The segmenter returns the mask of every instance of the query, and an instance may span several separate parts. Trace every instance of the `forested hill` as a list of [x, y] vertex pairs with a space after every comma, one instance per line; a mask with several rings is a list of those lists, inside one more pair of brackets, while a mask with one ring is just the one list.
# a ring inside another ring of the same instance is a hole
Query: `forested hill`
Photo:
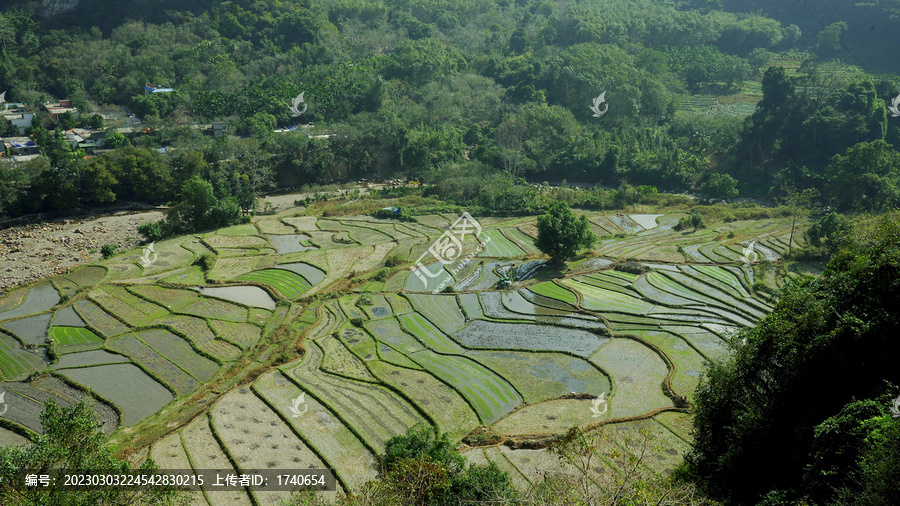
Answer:
[[[785, 186], [817, 191], [820, 203], [848, 211], [885, 209], [900, 203], [897, 168], [900, 122], [887, 108], [900, 92], [900, 81], [889, 73], [899, 31], [886, 29], [900, 11], [896, 2], [857, 2], [579, 1], [562, 2], [465, 0], [385, 1], [380, 0], [156, 1], [61, 1], [10, 5], [0, 20], [0, 92], [36, 114], [27, 130], [45, 156], [0, 170], [0, 204], [4, 215], [67, 210], [125, 200], [161, 203], [175, 201], [193, 175], [210, 182], [219, 199], [236, 198], [246, 210], [253, 194], [275, 187], [404, 176], [437, 185], [430, 190], [456, 203], [501, 212], [524, 209], [532, 199], [517, 177], [534, 182], [567, 180], [619, 187], [624, 183], [671, 191], [698, 191], [711, 198], [780, 196]], [[75, 144], [63, 132], [75, 126], [106, 129], [106, 153], [87, 143]], [[43, 103], [68, 98], [79, 114], [48, 115]], [[229, 136], [200, 136], [198, 125], [225, 124]], [[140, 129], [122, 126], [123, 107], [145, 121]], [[147, 83], [173, 88], [174, 92], [144, 94]], [[17, 127], [0, 119], [0, 136], [14, 135]], [[303, 97], [303, 114], [297, 117], [288, 106]], [[148, 172], [158, 184], [141, 183]], [[300, 131], [274, 131], [300, 125]]]

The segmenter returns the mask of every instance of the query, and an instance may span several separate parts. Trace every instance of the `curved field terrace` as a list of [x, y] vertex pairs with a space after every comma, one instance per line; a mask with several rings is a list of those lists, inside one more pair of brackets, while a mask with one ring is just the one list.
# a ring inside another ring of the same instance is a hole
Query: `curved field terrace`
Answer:
[[[376, 477], [375, 458], [387, 440], [422, 422], [446, 431], [471, 462], [496, 462], [524, 487], [538, 470], [556, 465], [545, 449], [515, 449], [520, 437], [538, 446], [576, 425], [652, 426], [673, 457], [657, 463], [661, 473], [676, 467], [689, 439], [689, 406], [707, 363], [727, 359], [734, 332], [754, 324], [772, 310], [771, 292], [783, 282], [779, 274], [791, 227], [787, 219], [714, 223], [707, 230], [675, 231], [672, 225], [683, 215], [587, 213], [595, 233], [602, 234], [594, 249], [563, 267], [551, 264], [533, 245], [536, 217], [490, 218], [481, 223], [486, 246], [468, 237], [459, 253], [472, 256], [468, 264], [440, 263], [428, 249], [458, 217], [440, 214], [416, 215], [413, 222], [357, 216], [319, 216], [320, 211], [296, 207], [253, 219], [250, 224], [159, 242], [160, 263], [142, 267], [139, 248], [0, 296], [0, 378], [7, 393], [0, 444], [22, 444], [42, 431], [39, 417], [44, 400], [52, 398], [64, 406], [91, 396], [97, 416], [118, 448], [151, 456], [166, 468], [326, 467], [333, 470], [343, 491]], [[211, 504], [256, 504], [284, 499], [231, 491], [202, 498]], [[495, 433], [505, 445], [481, 448], [460, 443], [477, 427]], [[741, 250], [755, 240], [762, 263], [744, 266]], [[206, 272], [194, 264], [202, 253], [214, 253], [216, 261]], [[593, 401], [602, 394], [609, 404], [603, 415], [592, 412]], [[420, 276], [410, 270], [420, 260], [431, 272]], [[624, 258], [642, 269], [615, 270]], [[499, 288], [500, 277], [512, 273], [512, 286]]]

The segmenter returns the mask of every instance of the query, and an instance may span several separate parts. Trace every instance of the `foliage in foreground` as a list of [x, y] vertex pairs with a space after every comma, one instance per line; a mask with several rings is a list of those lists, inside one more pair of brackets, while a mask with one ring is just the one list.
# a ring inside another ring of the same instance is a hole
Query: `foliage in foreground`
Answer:
[[105, 471], [117, 473], [139, 470], [146, 473], [156, 469], [155, 463], [149, 459], [137, 468], [114, 457], [106, 436], [99, 428], [90, 405], [82, 401], [70, 407], [59, 408], [51, 398], [40, 416], [44, 434], [36, 437], [31, 445], [19, 447], [4, 447], [0, 449], [0, 504], [9, 505], [67, 505], [174, 504], [179, 497], [177, 493], [165, 487], [151, 487], [147, 490], [123, 490], [107, 487], [87, 487], [76, 490], [29, 488], [25, 488], [21, 474], [27, 471], [37, 474], [47, 474], [50, 470], [69, 471]]
[[[546, 471], [535, 478], [527, 490], [514, 490], [510, 477], [493, 463], [486, 466], [474, 465], [465, 466], [465, 458], [454, 450], [446, 434], [440, 436], [433, 427], [419, 426], [408, 430], [406, 435], [393, 438], [387, 443], [385, 455], [381, 457], [381, 472], [379, 478], [340, 498], [338, 503], [344, 506], [496, 504], [557, 505], [561, 504], [584, 505], [648, 504], [667, 505], [697, 505], [710, 504], [692, 485], [673, 481], [654, 472], [647, 464], [659, 457], [661, 449], [653, 445], [654, 437], [645, 426], [623, 432], [602, 429], [590, 430], [575, 428], [559, 437], [549, 449], [547, 457], [556, 459], [560, 465], [558, 471]], [[321, 496], [311, 491], [293, 497], [293, 505], [317, 506], [326, 504]]]
[[740, 503], [756, 502], [764, 497], [771, 505], [783, 501], [805, 500], [818, 504], [886, 504], [887, 498], [900, 496], [900, 486], [895, 479], [900, 463], [900, 420], [889, 417], [890, 400], [899, 393], [888, 385], [900, 383], [896, 360], [900, 350], [900, 343], [895, 337], [900, 317], [900, 212], [895, 211], [879, 217], [859, 219], [841, 243], [821, 279], [799, 278], [786, 285], [773, 313], [742, 334], [736, 355], [728, 363], [711, 366], [707, 380], [698, 387], [696, 398], [695, 444], [687, 458], [688, 470], [701, 487], [713, 495]]

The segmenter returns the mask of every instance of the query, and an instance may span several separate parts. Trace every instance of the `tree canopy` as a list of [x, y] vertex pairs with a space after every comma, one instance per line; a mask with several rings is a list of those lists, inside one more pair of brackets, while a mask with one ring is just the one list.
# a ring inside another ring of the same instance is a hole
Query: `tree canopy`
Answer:
[[534, 244], [544, 253], [550, 256], [553, 261], [563, 262], [571, 258], [581, 249], [589, 248], [594, 242], [596, 238], [590, 228], [585, 214], [578, 218], [567, 204], [560, 202], [553, 203], [545, 215], [538, 217], [537, 224], [538, 234]]
[[40, 487], [26, 487], [19, 473], [29, 472], [44, 474], [51, 470], [58, 472], [101, 471], [114, 473], [133, 471], [150, 472], [157, 468], [152, 459], [148, 459], [138, 467], [134, 467], [127, 462], [114, 457], [106, 436], [101, 430], [89, 402], [81, 401], [69, 407], [60, 407], [50, 398], [40, 416], [43, 433], [32, 440], [30, 445], [15, 447], [0, 447], [0, 476], [4, 485], [0, 489], [0, 501], [4, 504], [41, 505], [86, 505], [149, 504], [172, 504], [177, 495], [171, 487], [152, 487], [142, 490], [121, 489], [114, 487], [89, 487], [69, 489], [60, 486], [52, 487], [48, 490]]
[[712, 494], [741, 502], [755, 502], [764, 496], [823, 503], [860, 493], [869, 498], [885, 493], [876, 505], [900, 492], [895, 479], [887, 479], [887, 473], [898, 468], [899, 420], [891, 418], [888, 410], [900, 384], [900, 375], [893, 362], [900, 349], [892, 331], [900, 322], [900, 267], [900, 216], [896, 210], [882, 216], [858, 219], [819, 280], [800, 276], [785, 286], [773, 312], [752, 328], [741, 332], [734, 340], [736, 355], [725, 363], [713, 364], [696, 394], [695, 441], [692, 452], [686, 458], [689, 471]]

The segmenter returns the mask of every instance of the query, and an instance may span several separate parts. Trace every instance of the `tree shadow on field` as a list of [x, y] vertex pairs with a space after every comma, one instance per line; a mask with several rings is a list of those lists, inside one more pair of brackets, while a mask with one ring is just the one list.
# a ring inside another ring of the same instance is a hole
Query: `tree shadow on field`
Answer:
[[557, 262], [549, 260], [544, 268], [536, 272], [530, 279], [539, 282], [550, 281], [562, 278], [570, 270], [569, 265], [584, 259], [588, 257], [579, 254], [568, 262]]

